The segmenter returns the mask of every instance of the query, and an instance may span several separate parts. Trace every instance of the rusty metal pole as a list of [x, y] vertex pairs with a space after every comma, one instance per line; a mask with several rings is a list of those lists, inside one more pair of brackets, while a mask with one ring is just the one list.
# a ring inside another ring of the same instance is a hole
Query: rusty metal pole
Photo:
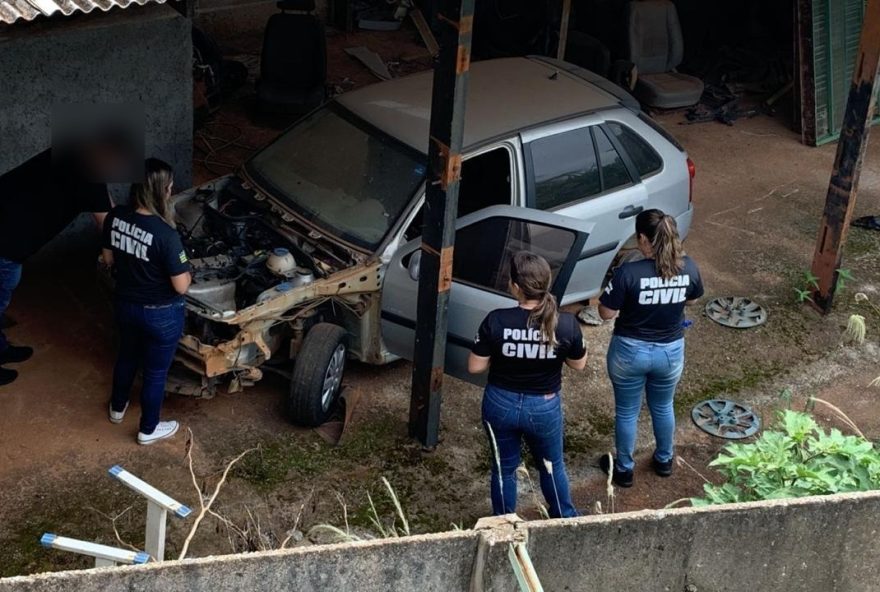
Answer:
[[560, 29], [558, 38], [557, 59], [564, 60], [566, 50], [571, 8], [571, 0], [562, 0], [562, 8]]
[[460, 173], [465, 110], [473, 22], [474, 0], [440, 0], [437, 17], [441, 30], [439, 36], [440, 52], [435, 60], [430, 124], [429, 167], [424, 212], [409, 428], [411, 436], [417, 439], [427, 448], [434, 448], [438, 442], [447, 330], [447, 307], [452, 278], [452, 268]]
[[865, 10], [858, 53], [839, 140], [811, 271], [818, 278], [818, 287], [812, 295], [813, 302], [820, 311], [827, 314], [831, 308], [841, 265], [843, 250], [856, 199], [860, 172], [865, 152], [875, 105], [873, 100], [880, 60], [880, 0], [868, 0]]

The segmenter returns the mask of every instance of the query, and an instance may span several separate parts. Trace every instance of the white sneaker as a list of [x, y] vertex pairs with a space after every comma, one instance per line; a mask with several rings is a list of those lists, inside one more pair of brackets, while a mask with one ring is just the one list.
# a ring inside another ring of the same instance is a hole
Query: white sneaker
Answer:
[[157, 425], [153, 432], [150, 434], [145, 434], [139, 431], [137, 439], [139, 445], [149, 445], [172, 436], [178, 431], [179, 425], [177, 421], [160, 421]]
[[125, 414], [128, 408], [129, 404], [127, 402], [124, 408], [121, 412], [117, 412], [112, 409], [112, 401], [109, 405], [109, 419], [111, 423], [118, 424], [122, 422]]

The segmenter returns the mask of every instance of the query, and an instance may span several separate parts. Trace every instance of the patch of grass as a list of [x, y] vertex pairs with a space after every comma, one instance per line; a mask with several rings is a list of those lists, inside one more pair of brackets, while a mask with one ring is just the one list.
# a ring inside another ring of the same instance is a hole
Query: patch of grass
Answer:
[[735, 374], [718, 376], [709, 379], [701, 385], [690, 388], [683, 389], [675, 399], [674, 405], [676, 416], [684, 416], [690, 413], [692, 407], [703, 400], [728, 396], [732, 396], [744, 390], [756, 388], [765, 382], [784, 374], [786, 368], [778, 362], [767, 362], [755, 361], [749, 366], [743, 367], [741, 372]]
[[393, 457], [398, 458], [407, 443], [404, 439], [404, 434], [398, 434], [393, 427], [401, 423], [399, 419], [389, 416], [380, 416], [367, 423], [352, 427], [339, 446], [331, 446], [313, 434], [295, 434], [264, 443], [260, 452], [248, 456], [233, 469], [233, 475], [246, 481], [264, 491], [270, 490], [291, 479], [313, 478], [331, 471], [343, 471], [359, 466], [372, 459], [386, 461]]

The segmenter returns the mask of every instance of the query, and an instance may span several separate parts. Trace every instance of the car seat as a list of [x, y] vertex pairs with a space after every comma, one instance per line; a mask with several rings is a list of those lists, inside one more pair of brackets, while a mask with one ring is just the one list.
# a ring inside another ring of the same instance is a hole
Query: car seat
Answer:
[[634, 93], [641, 102], [649, 106], [666, 109], [690, 106], [698, 103], [704, 87], [702, 80], [674, 71], [683, 59], [683, 39], [675, 5], [669, 0], [639, 0], [628, 3], [627, 33], [629, 58], [638, 69], [638, 79]]
[[306, 113], [321, 104], [326, 98], [326, 84], [327, 63], [326, 40], [323, 26], [314, 13], [315, 0], [282, 0], [276, 4], [282, 12], [269, 18], [264, 34], [259, 77], [256, 84], [257, 94], [261, 107], [267, 110], [291, 113]]

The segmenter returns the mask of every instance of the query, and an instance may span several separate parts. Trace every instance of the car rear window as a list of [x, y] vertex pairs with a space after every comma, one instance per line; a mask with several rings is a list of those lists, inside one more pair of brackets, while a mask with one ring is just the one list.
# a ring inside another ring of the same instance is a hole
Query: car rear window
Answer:
[[620, 144], [629, 156], [641, 177], [645, 177], [657, 172], [662, 168], [663, 162], [658, 153], [643, 139], [635, 132], [626, 126], [619, 123], [609, 121], [606, 126], [614, 135]]
[[672, 135], [656, 122], [644, 113], [643, 112], [638, 114], [639, 119], [648, 125], [682, 152], [686, 152], [684, 148]]
[[600, 127], [595, 127], [594, 131], [601, 170], [603, 190], [606, 191], [617, 188], [624, 185], [630, 184], [632, 180], [623, 159], [614, 147], [604, 131]]
[[530, 148], [534, 177], [535, 207], [539, 209], [548, 209], [597, 194], [602, 190], [601, 178], [589, 128], [581, 128], [531, 141]]

